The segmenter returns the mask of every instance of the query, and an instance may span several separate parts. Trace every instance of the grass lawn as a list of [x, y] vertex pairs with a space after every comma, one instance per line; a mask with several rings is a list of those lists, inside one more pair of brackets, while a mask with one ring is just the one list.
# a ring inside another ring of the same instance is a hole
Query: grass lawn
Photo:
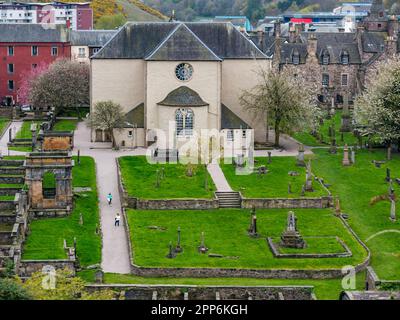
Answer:
[[[170, 284], [177, 285], [188, 285], [211, 286], [219, 285], [222, 286], [286, 286], [294, 285], [305, 286], [314, 286], [314, 291], [318, 299], [323, 300], [338, 300], [341, 292], [343, 291], [341, 279], [314, 280], [308, 279], [297, 279], [293, 280], [289, 279], [264, 279], [242, 278], [146, 278], [130, 275], [126, 275], [106, 273], [104, 277], [105, 284], [162, 284], [166, 285]], [[356, 275], [356, 286], [358, 290], [363, 290], [365, 285], [365, 273], [363, 272]], [[89, 282], [94, 282], [94, 275], [86, 272], [84, 274], [80, 273], [79, 275]]]
[[337, 111], [334, 117], [328, 120], [324, 120], [324, 124], [320, 127], [319, 132], [323, 137], [324, 143], [322, 143], [313, 136], [308, 132], [302, 132], [294, 134], [293, 137], [298, 141], [308, 146], [319, 146], [330, 145], [331, 143], [328, 132], [329, 132], [329, 127], [333, 124], [335, 124], [336, 141], [338, 146], [344, 146], [345, 144], [352, 145], [358, 145], [358, 139], [354, 136], [352, 132], [348, 133], [343, 133], [343, 142], [341, 139], [341, 131], [340, 133], [342, 112], [341, 111]]
[[[250, 175], [236, 175], [234, 164], [220, 164], [225, 176], [233, 190], [241, 192], [244, 197], [249, 198], [272, 198], [276, 197], [293, 198], [298, 198], [301, 194], [302, 187], [305, 183], [306, 175], [306, 169], [301, 167], [296, 167], [296, 159], [293, 157], [272, 157], [272, 164], [267, 164], [268, 158], [256, 158], [257, 162], [255, 166], [265, 165], [270, 172], [265, 175], [259, 176], [257, 172]], [[306, 193], [306, 197], [315, 197], [326, 196], [327, 193], [318, 182], [314, 181], [313, 186], [315, 191]], [[301, 175], [293, 177], [288, 174], [291, 171], [296, 171]], [[292, 194], [288, 194], [288, 186], [291, 182]]]
[[[128, 156], [119, 158], [123, 183], [129, 196], [144, 199], [165, 199], [170, 198], [174, 199], [185, 198], [212, 198], [215, 187], [209, 174], [203, 166], [195, 166], [193, 178], [186, 175], [187, 166], [180, 164], [149, 164], [145, 156], [132, 157]], [[157, 170], [161, 171], [163, 167], [165, 171], [165, 178], [160, 181], [160, 188], [156, 187]], [[208, 175], [208, 189], [205, 188], [205, 175]]]
[[[350, 248], [353, 252], [352, 258], [304, 259], [278, 259], [274, 258], [266, 242], [266, 237], [280, 237], [286, 226], [288, 210], [258, 210], [257, 215], [259, 232], [261, 236], [257, 239], [250, 238], [246, 233], [250, 222], [250, 210], [237, 210], [181, 211], [128, 211], [128, 217], [136, 265], [148, 267], [210, 267], [274, 269], [278, 268], [301, 269], [326, 268], [339, 268], [345, 265], [357, 264], [363, 261], [366, 256], [365, 251], [344, 227], [339, 219], [335, 217], [330, 210], [295, 210], [298, 221], [299, 230], [304, 237], [311, 236], [339, 236]], [[170, 240], [175, 244], [177, 236], [177, 229], [180, 225], [182, 232], [182, 245], [185, 251], [174, 259], [166, 258]], [[205, 232], [205, 241], [210, 253], [223, 255], [225, 258], [212, 258], [198, 253], [197, 248], [200, 243], [201, 232]], [[323, 240], [316, 245], [317, 249], [325, 245]], [[155, 226], [162, 229], [148, 228]]]
[[[99, 223], [98, 201], [96, 185], [95, 164], [93, 159], [89, 157], [81, 157], [81, 165], [78, 167], [76, 157], [74, 157], [76, 166], [73, 169], [73, 183], [74, 187], [89, 187], [93, 190], [75, 197], [75, 206], [73, 212], [69, 217], [39, 220], [33, 220], [30, 226], [31, 233], [28, 237], [24, 248], [23, 259], [66, 259], [66, 254], [63, 249], [63, 239], [67, 240], [68, 245], [72, 246], [74, 237], [77, 237], [77, 252], [80, 262], [84, 266], [100, 263], [101, 257], [101, 237], [95, 234], [96, 227]], [[80, 213], [82, 212], [84, 223], [81, 227], [79, 220]]]
[[36, 123], [37, 125], [37, 132], [39, 132], [40, 128], [41, 121], [24, 121], [21, 128], [17, 133], [15, 138], [20, 139], [28, 139], [32, 138], [31, 125], [32, 123]]
[[77, 120], [58, 120], [55, 124], [53, 128], [53, 131], [72, 131], [76, 130], [77, 125], [79, 121]]
[[0, 118], [0, 135], [3, 132], [8, 125], [10, 121], [9, 119], [4, 118]]
[[[363, 241], [379, 232], [386, 231], [386, 232], [372, 239], [366, 243], [372, 251], [372, 259], [371, 264], [381, 279], [400, 279], [400, 221], [394, 223], [390, 221], [390, 205], [388, 201], [378, 203], [373, 206], [369, 205], [372, 197], [388, 193], [389, 184], [385, 180], [387, 166], [391, 169], [393, 178], [400, 178], [400, 154], [395, 154], [393, 160], [385, 164], [379, 169], [372, 164], [371, 160], [385, 160], [385, 151], [377, 150], [372, 152], [364, 151], [358, 151], [355, 166], [345, 167], [341, 166], [342, 154], [332, 155], [323, 149], [315, 150], [316, 156], [314, 163], [314, 169], [317, 174], [324, 177], [327, 182], [332, 185], [331, 189], [334, 194], [340, 196], [342, 211], [350, 215], [349, 223]], [[394, 182], [394, 187], [398, 196], [400, 192], [400, 187]], [[400, 205], [398, 201], [397, 208], [397, 217], [400, 218]]]

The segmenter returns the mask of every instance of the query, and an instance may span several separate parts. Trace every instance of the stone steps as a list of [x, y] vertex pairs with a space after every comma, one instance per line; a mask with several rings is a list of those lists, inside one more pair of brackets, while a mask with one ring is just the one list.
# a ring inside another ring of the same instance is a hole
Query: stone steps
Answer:
[[241, 208], [241, 200], [239, 192], [216, 192], [216, 195], [219, 202], [219, 207], [222, 208]]

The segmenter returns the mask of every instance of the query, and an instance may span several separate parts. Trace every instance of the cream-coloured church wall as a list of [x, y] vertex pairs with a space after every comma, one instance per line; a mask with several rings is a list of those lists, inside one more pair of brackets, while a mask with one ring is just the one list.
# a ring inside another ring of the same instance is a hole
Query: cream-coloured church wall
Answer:
[[[194, 128], [198, 129], [215, 128], [219, 130], [221, 85], [221, 62], [203, 62], [181, 61], [148, 61], [146, 71], [146, 99], [145, 103], [146, 109], [146, 123], [148, 129], [160, 129], [167, 130], [169, 121], [174, 121], [176, 108], [156, 105], [165, 99], [170, 92], [182, 86], [186, 86], [198, 93], [203, 100], [209, 104], [209, 108], [199, 107], [191, 108], [195, 113]], [[175, 73], [176, 65], [186, 62], [192, 65], [194, 72], [190, 81], [181, 81], [176, 78]]]
[[129, 59], [91, 59], [91, 101], [92, 109], [96, 102], [110, 100], [120, 104], [123, 107], [125, 114], [135, 107], [144, 102], [145, 98], [144, 78], [145, 64], [143, 60]]
[[259, 117], [255, 117], [253, 113], [246, 110], [243, 107], [240, 103], [239, 98], [243, 91], [244, 90], [249, 90], [258, 84], [259, 80], [255, 72], [261, 67], [264, 68], [270, 68], [271, 64], [271, 60], [264, 59], [262, 60], [240, 60], [236, 59], [234, 60], [224, 60], [222, 64], [222, 103], [246, 122], [255, 130], [255, 140], [261, 142], [265, 142], [265, 134], [266, 132], [264, 119]]

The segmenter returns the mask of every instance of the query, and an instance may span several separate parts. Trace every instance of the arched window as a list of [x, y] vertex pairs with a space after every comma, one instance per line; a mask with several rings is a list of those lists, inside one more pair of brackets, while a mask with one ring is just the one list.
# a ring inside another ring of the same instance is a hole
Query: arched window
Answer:
[[188, 109], [182, 108], [177, 110], [175, 115], [176, 127], [176, 132], [177, 136], [190, 136], [193, 134], [194, 120], [194, 114], [192, 110]]

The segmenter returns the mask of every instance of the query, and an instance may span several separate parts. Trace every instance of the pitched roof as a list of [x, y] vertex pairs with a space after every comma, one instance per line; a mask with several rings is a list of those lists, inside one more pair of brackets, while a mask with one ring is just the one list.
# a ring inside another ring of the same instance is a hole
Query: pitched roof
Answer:
[[149, 55], [146, 60], [172, 61], [173, 60], [179, 61], [183, 60], [198, 61], [220, 61], [221, 59], [214, 54], [185, 24], [179, 24], [167, 38], [156, 48], [154, 52]]
[[[202, 23], [198, 22], [188, 23], [164, 22], [153, 22], [145, 23], [135, 22], [125, 23], [125, 26], [92, 58], [97, 59], [144, 59], [148, 57], [159, 49], [160, 53], [154, 54], [157, 59], [178, 60], [185, 60], [190, 61], [191, 58], [198, 60], [205, 57], [208, 59], [215, 58], [224, 59], [250, 59], [255, 58], [266, 59], [267, 57], [247, 38], [230, 23], [218, 23], [214, 22]], [[195, 51], [191, 52], [185, 48], [189, 44]]]
[[300, 64], [304, 64], [306, 61], [308, 53], [307, 46], [307, 44], [301, 43], [283, 43], [281, 49], [281, 63], [291, 63], [293, 62], [292, 58], [295, 53], [298, 53], [299, 55], [300, 60]]
[[247, 129], [251, 128], [248, 124], [223, 104], [221, 106], [221, 129]]
[[41, 24], [0, 24], [0, 42], [12, 42], [31, 43], [35, 42], [39, 43], [56, 42], [68, 42], [68, 34], [65, 26], [59, 25], [47, 25], [45, 29]]
[[186, 86], [181, 86], [168, 94], [166, 98], [162, 101], [157, 104], [159, 105], [177, 107], [200, 107], [210, 105], [206, 102], [204, 102], [198, 93]]
[[117, 32], [117, 30], [85, 30], [81, 31], [71, 31], [70, 37], [71, 45], [76, 46], [103, 47]]
[[362, 37], [362, 43], [363, 51], [367, 53], [375, 53], [382, 52], [385, 44], [385, 38], [388, 34], [381, 32], [363, 32]]
[[127, 122], [123, 125], [128, 128], [131, 127], [136, 124], [138, 128], [144, 128], [144, 103], [142, 103], [130, 111], [125, 115], [125, 122]]

